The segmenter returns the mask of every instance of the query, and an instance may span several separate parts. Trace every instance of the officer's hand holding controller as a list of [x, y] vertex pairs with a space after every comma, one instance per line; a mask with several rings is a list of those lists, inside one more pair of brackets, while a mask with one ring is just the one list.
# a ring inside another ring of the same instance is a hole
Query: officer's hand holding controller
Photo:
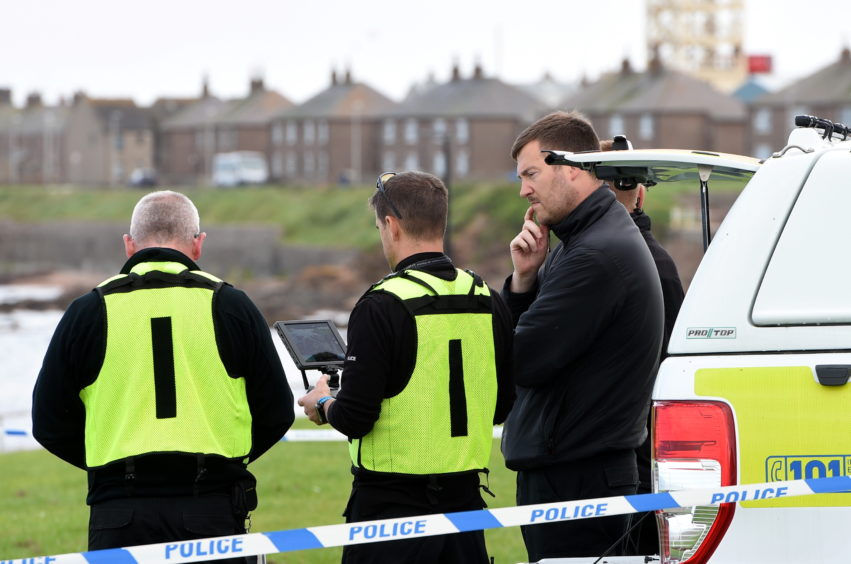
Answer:
[[298, 399], [298, 405], [303, 407], [305, 415], [312, 421], [318, 425], [326, 424], [328, 421], [326, 416], [328, 407], [334, 400], [331, 389], [329, 386], [329, 375], [323, 374], [317, 381], [315, 386], [311, 387], [306, 395]]

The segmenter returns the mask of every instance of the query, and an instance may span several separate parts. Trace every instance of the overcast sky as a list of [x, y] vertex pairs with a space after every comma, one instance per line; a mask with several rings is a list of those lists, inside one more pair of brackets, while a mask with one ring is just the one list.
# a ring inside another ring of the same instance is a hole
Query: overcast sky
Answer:
[[[189, 97], [199, 95], [203, 76], [208, 76], [212, 94], [228, 98], [245, 96], [251, 76], [262, 75], [267, 85], [299, 104], [328, 86], [332, 69], [351, 69], [354, 80], [365, 82], [398, 101], [414, 82], [424, 81], [431, 73], [438, 81], [446, 80], [455, 61], [466, 77], [479, 61], [487, 74], [514, 83], [535, 82], [547, 71], [560, 81], [573, 81], [618, 68], [623, 57], [629, 57], [635, 68], [645, 68], [644, 5], [643, 0], [566, 0], [558, 1], [486, 0], [236, 0], [0, 0], [0, 87], [12, 87], [15, 104], [22, 104], [28, 92], [38, 91], [50, 105], [80, 89], [94, 97], [130, 97], [145, 105], [162, 96]], [[775, 73], [765, 81], [772, 86], [782, 85], [836, 60], [842, 47], [851, 44], [851, 0], [746, 0], [745, 53], [774, 55]]]

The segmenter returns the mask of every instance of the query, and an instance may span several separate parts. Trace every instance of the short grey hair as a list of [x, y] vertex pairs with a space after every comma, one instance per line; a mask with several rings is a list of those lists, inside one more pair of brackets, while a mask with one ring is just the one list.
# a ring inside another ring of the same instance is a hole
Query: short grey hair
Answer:
[[183, 194], [168, 190], [151, 192], [145, 196], [136, 204], [132, 216], [129, 236], [140, 245], [153, 246], [176, 242], [188, 243], [200, 233], [200, 221], [197, 209], [191, 200]]

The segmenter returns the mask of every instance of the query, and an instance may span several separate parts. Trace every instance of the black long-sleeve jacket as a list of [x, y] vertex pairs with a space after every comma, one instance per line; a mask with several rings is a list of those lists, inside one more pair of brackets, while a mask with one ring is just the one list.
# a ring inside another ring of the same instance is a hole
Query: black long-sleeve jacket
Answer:
[[[54, 332], [33, 392], [33, 434], [37, 441], [58, 457], [85, 470], [85, 409], [78, 392], [98, 378], [106, 347], [105, 307], [95, 290], [76, 299], [67, 309]], [[241, 291], [225, 283], [214, 299], [214, 321], [219, 352], [228, 374], [245, 378], [247, 398], [252, 417], [252, 445], [248, 460], [253, 461], [275, 444], [294, 422], [293, 398], [266, 322], [251, 300]], [[151, 454], [135, 458], [132, 485], [125, 480], [126, 468], [122, 461], [89, 471], [89, 504], [124, 495], [149, 496], [193, 495], [199, 471], [198, 460], [193, 454]], [[236, 481], [252, 478], [243, 464], [218, 457], [208, 457], [204, 464], [203, 480], [197, 484], [201, 492], [229, 490]], [[162, 248], [150, 248], [137, 252], [125, 264], [120, 273], [127, 273], [140, 262], [167, 261], [179, 262], [194, 271], [199, 269], [195, 263], [178, 251]]]
[[660, 278], [664, 307], [664, 331], [660, 356], [660, 360], [664, 360], [668, 356], [667, 349], [674, 324], [684, 299], [684, 291], [675, 262], [670, 255], [655, 238], [651, 231], [651, 218], [640, 209], [631, 213], [632, 219], [640, 231], [651, 253]]
[[518, 397], [505, 425], [502, 447], [508, 468], [519, 470], [539, 468], [566, 463], [609, 451], [636, 448], [644, 439], [650, 395], [655, 376], [663, 328], [663, 309], [659, 278], [648, 248], [633, 221], [604, 183], [551, 230], [562, 242], [550, 253], [538, 275], [536, 287], [524, 294], [510, 293], [510, 277], [502, 291], [516, 322], [514, 341], [514, 372]]

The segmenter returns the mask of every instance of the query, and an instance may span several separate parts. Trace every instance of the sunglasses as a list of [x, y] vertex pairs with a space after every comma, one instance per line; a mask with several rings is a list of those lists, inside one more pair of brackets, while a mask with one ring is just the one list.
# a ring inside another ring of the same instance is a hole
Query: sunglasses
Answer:
[[398, 219], [402, 219], [401, 215], [396, 207], [390, 199], [387, 193], [385, 188], [384, 183], [397, 174], [396, 172], [385, 172], [378, 176], [376, 187], [379, 192], [383, 195], [392, 211]]

